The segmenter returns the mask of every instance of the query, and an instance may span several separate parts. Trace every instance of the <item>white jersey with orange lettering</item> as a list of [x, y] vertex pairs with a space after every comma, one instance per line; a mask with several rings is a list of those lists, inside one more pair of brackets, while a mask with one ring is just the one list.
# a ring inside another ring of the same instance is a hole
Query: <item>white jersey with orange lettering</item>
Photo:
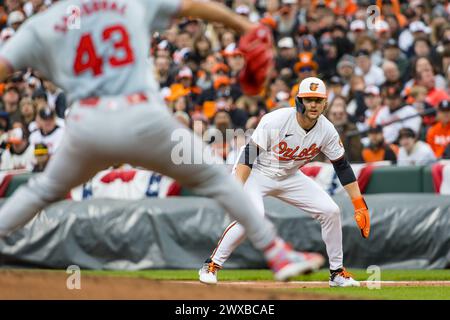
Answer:
[[[332, 123], [325, 117], [321, 115], [315, 125], [307, 132], [300, 126], [296, 118], [297, 110], [293, 108], [282, 108], [269, 113], [264, 116], [250, 138], [263, 150], [253, 164], [252, 170], [243, 187], [248, 193], [256, 209], [261, 216], [265, 214], [263, 198], [267, 196], [273, 196], [298, 208], [310, 214], [321, 223], [323, 239], [325, 243], [329, 261], [330, 269], [336, 270], [343, 267], [342, 233], [340, 215], [340, 209], [327, 192], [320, 187], [316, 182], [301, 172], [299, 168], [309, 162], [322, 151], [331, 160], [337, 160], [344, 156], [344, 149], [337, 132]], [[215, 264], [222, 266], [234, 250], [244, 240], [244, 228], [239, 223], [233, 222], [225, 231], [213, 253], [210, 258]], [[237, 166], [238, 161], [235, 165], [234, 172]]]
[[299, 124], [296, 117], [297, 112], [295, 108], [282, 108], [267, 114], [263, 117], [254, 132], [251, 138], [260, 148], [264, 149], [253, 166], [253, 170], [257, 171], [270, 178], [279, 178], [288, 176], [297, 172], [299, 168], [309, 162], [321, 152], [332, 161], [339, 159], [344, 155], [344, 150], [343, 145], [334, 126], [325, 116], [321, 115], [315, 125], [307, 133]]

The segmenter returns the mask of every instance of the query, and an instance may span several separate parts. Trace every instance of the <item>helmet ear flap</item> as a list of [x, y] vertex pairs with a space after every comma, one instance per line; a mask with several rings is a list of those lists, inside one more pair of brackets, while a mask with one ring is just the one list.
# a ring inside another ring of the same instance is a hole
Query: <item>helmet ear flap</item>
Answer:
[[295, 103], [297, 111], [298, 112], [302, 114], [305, 112], [305, 108], [302, 101], [302, 98], [301, 98], [297, 96], [295, 99]]

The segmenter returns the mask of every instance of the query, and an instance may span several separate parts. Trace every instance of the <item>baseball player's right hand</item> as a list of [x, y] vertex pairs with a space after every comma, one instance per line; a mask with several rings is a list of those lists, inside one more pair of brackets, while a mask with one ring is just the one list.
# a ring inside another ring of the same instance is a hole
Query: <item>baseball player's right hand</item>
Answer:
[[256, 95], [260, 93], [264, 87], [268, 75], [272, 68], [274, 58], [272, 33], [269, 28], [261, 24], [259, 24], [241, 37], [239, 44], [239, 49], [243, 54], [246, 62], [245, 66], [239, 75], [239, 79], [243, 92], [248, 95]]
[[370, 233], [370, 217], [368, 208], [366, 203], [363, 197], [362, 196], [351, 200], [355, 209], [354, 218], [357, 224], [360, 229], [362, 237], [364, 238], [368, 238]]

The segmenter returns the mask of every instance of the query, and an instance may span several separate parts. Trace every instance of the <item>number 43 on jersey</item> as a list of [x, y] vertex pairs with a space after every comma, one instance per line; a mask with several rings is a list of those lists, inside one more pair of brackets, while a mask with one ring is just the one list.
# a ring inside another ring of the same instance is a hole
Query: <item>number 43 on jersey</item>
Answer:
[[[93, 76], [100, 76], [103, 72], [103, 67], [104, 63], [108, 63], [113, 68], [125, 66], [134, 62], [134, 54], [129, 41], [129, 35], [125, 27], [121, 25], [113, 25], [104, 29], [102, 33], [102, 41], [106, 42], [112, 39], [113, 35], [117, 40], [113, 44], [115, 50], [112, 56], [108, 57], [106, 62], [102, 57], [97, 55], [94, 42], [90, 33], [83, 34], [78, 45], [75, 60], [73, 66], [73, 68], [75, 75], [79, 75], [91, 69]], [[123, 56], [118, 57], [117, 52], [123, 51]]]

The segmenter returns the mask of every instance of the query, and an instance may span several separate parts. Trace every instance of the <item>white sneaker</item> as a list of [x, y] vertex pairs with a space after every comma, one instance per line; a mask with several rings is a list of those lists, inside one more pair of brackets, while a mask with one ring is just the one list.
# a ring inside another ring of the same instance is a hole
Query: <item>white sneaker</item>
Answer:
[[217, 284], [217, 273], [222, 267], [215, 263], [209, 259], [207, 259], [203, 265], [201, 269], [199, 269], [199, 281], [203, 283], [208, 284], [214, 285]]
[[329, 285], [331, 287], [360, 287], [360, 283], [352, 278], [352, 275], [343, 268], [333, 272], [330, 274]]

